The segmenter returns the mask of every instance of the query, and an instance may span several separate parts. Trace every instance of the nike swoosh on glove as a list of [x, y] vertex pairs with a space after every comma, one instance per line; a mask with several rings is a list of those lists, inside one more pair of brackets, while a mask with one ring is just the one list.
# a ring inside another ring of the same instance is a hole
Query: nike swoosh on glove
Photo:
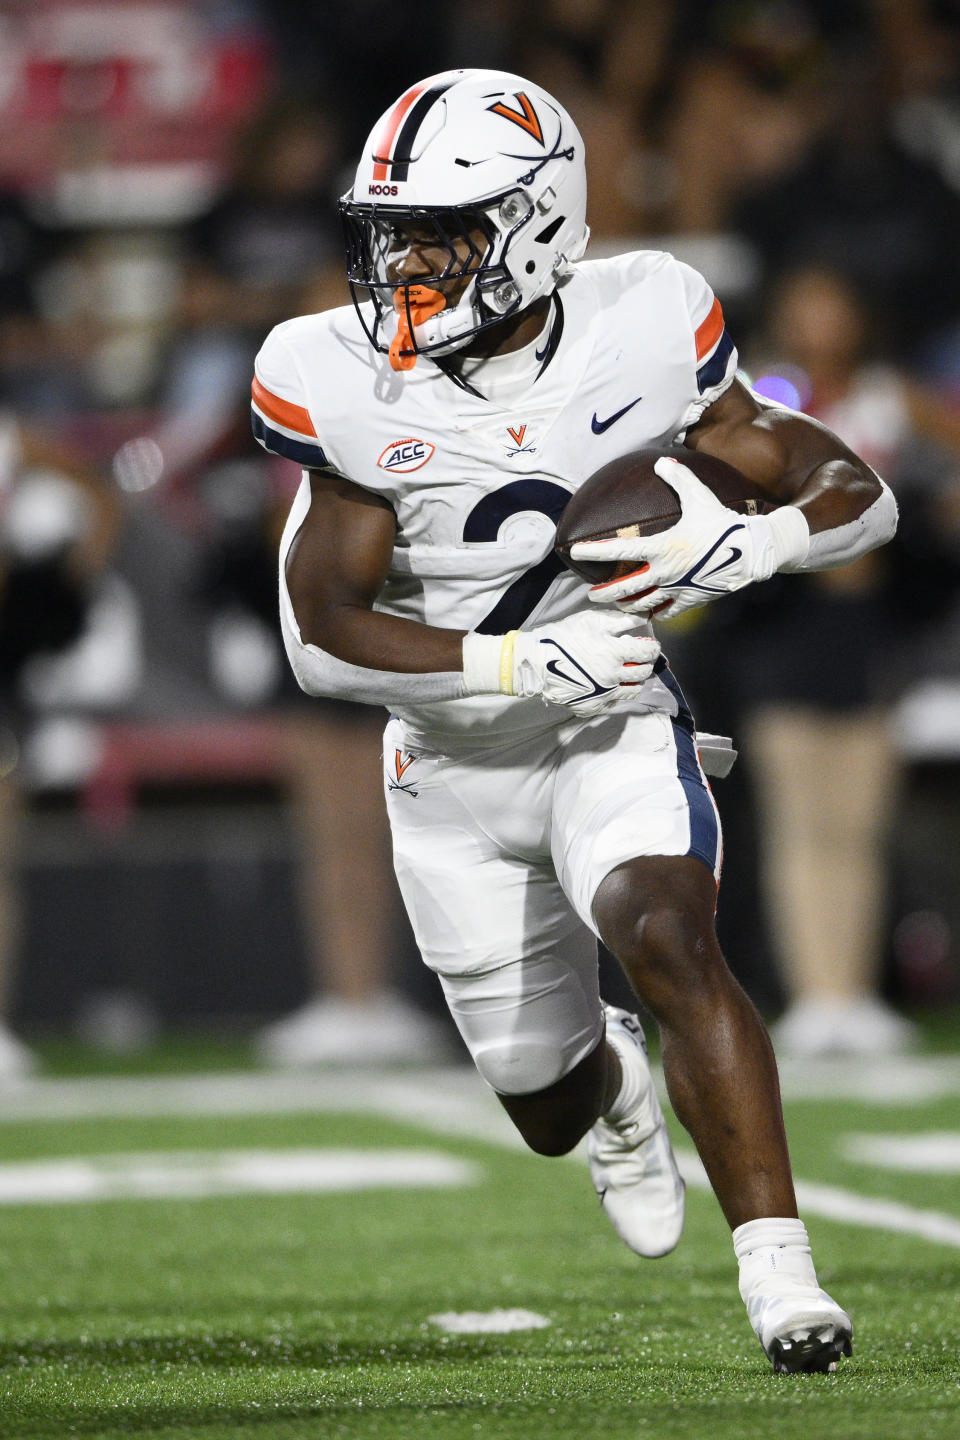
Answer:
[[616, 605], [623, 613], [648, 615], [668, 611], [671, 617], [754, 582], [770, 578], [779, 569], [801, 563], [809, 547], [809, 528], [801, 510], [787, 504], [763, 516], [744, 516], [724, 506], [685, 464], [668, 457], [660, 458], [653, 469], [677, 493], [682, 515], [669, 529], [655, 535], [630, 539], [615, 538], [578, 542], [571, 550], [573, 560], [636, 562], [636, 568], [623, 577], [591, 587], [588, 598], [595, 603]]
[[649, 678], [660, 652], [659, 642], [650, 636], [635, 634], [638, 622], [630, 615], [606, 612], [584, 611], [528, 631], [516, 630], [497, 637], [470, 632], [463, 640], [464, 686], [467, 694], [499, 693], [524, 697], [540, 696], [545, 703], [562, 705], [581, 715], [596, 715], [615, 703], [624, 688], [641, 684]]

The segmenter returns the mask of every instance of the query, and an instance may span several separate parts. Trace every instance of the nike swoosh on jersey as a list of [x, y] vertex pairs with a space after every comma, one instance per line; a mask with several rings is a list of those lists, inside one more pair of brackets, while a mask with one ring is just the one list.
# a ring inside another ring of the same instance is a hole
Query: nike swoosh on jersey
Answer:
[[594, 434], [602, 434], [620, 419], [624, 415], [644, 398], [641, 395], [603, 421], [599, 420], [595, 411], [591, 423], [591, 427]]

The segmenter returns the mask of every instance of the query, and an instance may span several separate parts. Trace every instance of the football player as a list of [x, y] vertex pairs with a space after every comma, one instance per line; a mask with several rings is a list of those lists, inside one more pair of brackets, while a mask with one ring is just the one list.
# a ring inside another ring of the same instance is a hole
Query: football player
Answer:
[[[693, 720], [649, 624], [654, 611], [677, 613], [775, 573], [840, 565], [891, 537], [897, 514], [890, 492], [867, 466], [817, 423], [758, 399], [736, 376], [736, 352], [719, 304], [701, 275], [662, 252], [586, 261], [584, 144], [569, 114], [540, 87], [508, 73], [458, 69], [413, 84], [374, 126], [341, 209], [353, 306], [291, 320], [273, 330], [258, 357], [253, 388], [253, 429], [262, 443], [305, 469], [281, 546], [281, 622], [290, 662], [305, 691], [390, 707], [383, 754], [396, 869], [418, 943], [478, 1068], [529, 1145], [540, 1154], [562, 1155], [587, 1134], [593, 1182], [614, 1228], [637, 1254], [658, 1257], [678, 1243], [685, 1199], [635, 1017], [600, 1002], [596, 937], [614, 953], [658, 1025], [673, 1110], [692, 1136], [732, 1232], [749, 1319], [776, 1369], [828, 1370], [851, 1348], [851, 1319], [819, 1286], [793, 1189], [774, 1058], [762, 1022], [723, 960], [713, 927], [721, 849], [718, 814], [698, 756]], [[680, 496], [683, 517], [663, 536], [582, 545], [580, 555], [632, 562], [627, 578], [591, 589], [553, 557], [554, 525], [571, 493], [606, 461], [645, 445], [678, 443], [725, 458], [782, 503], [768, 515], [746, 518], [725, 509], [682, 463], [662, 459], [657, 469]]]

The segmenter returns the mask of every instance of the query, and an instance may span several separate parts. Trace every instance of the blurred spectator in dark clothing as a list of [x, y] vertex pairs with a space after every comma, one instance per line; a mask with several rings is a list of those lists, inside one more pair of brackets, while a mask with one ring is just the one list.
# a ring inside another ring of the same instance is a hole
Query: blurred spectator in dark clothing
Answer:
[[277, 98], [240, 138], [234, 172], [216, 205], [193, 226], [187, 237], [189, 261], [212, 272], [229, 292], [224, 298], [225, 315], [258, 336], [292, 310], [305, 284], [332, 262], [341, 263], [341, 245], [336, 210], [340, 139], [330, 111], [291, 98]]
[[[271, 0], [268, 19], [278, 48], [278, 70], [284, 85], [342, 117], [346, 153], [353, 155], [368, 133], [369, 117], [383, 111], [406, 85], [451, 66], [484, 64], [472, 54], [452, 53], [451, 34], [456, 20], [455, 7], [432, 0], [355, 0], [349, 5], [306, 3], [299, 0]], [[497, 11], [511, 8], [493, 0]]]
[[642, 6], [618, 0], [543, 0], [535, 9], [535, 23], [517, 21], [516, 45], [520, 53], [510, 66], [530, 75], [568, 103], [584, 135], [587, 156], [590, 221], [596, 236], [634, 236], [683, 231], [712, 232], [727, 228], [740, 194], [798, 164], [829, 119], [829, 91], [836, 79], [818, 16], [809, 4], [778, 5], [776, 18], [767, 4], [704, 7], [689, 0], [654, 0]]
[[44, 272], [63, 245], [34, 220], [24, 196], [11, 190], [0, 191], [0, 393], [22, 413], [36, 413], [44, 408], [51, 390], [58, 388], [54, 375], [60, 358], [41, 317], [40, 294]]
[[[127, 601], [108, 571], [122, 527], [122, 514], [115, 492], [57, 440], [22, 424], [10, 409], [0, 407], [0, 1083], [25, 1075], [35, 1066], [32, 1054], [10, 1030], [4, 1020], [12, 986], [19, 929], [19, 900], [16, 865], [23, 751], [33, 717], [50, 706], [82, 704], [116, 691], [117, 665], [124, 663], [117, 635], [117, 618]], [[98, 676], [106, 679], [107, 690], [97, 688]]]
[[167, 351], [158, 392], [161, 417], [151, 437], [160, 448], [166, 484], [192, 471], [227, 442], [248, 399], [254, 356], [272, 325], [318, 300], [317, 307], [348, 302], [336, 210], [335, 180], [339, 155], [337, 132], [325, 110], [283, 97], [272, 102], [238, 142], [236, 167], [217, 203], [184, 236], [185, 255], [172, 339]]
[[13, 192], [0, 190], [0, 319], [15, 316], [32, 315], [35, 311], [34, 280], [42, 254], [42, 236], [20, 196]]
[[[757, 798], [762, 880], [789, 1007], [773, 1033], [780, 1051], [806, 1057], [827, 1053], [890, 1053], [910, 1042], [911, 1028], [880, 999], [889, 828], [897, 795], [898, 765], [887, 712], [896, 688], [900, 596], [911, 591], [909, 546], [919, 538], [918, 509], [931, 509], [932, 494], [914, 499], [900, 545], [847, 566], [798, 579], [789, 596], [775, 579], [755, 601], [743, 600], [736, 633], [729, 633], [729, 669], [745, 707], [742, 739]], [[851, 282], [835, 271], [807, 268], [789, 272], [776, 289], [768, 320], [773, 349], [755, 382], [760, 392], [819, 418], [876, 468], [899, 491], [919, 434], [940, 445], [940, 472], [948, 482], [960, 464], [960, 413], [905, 378], [895, 367], [864, 359], [870, 353], [868, 312]], [[908, 617], [911, 640], [919, 617], [914, 608]], [[917, 556], [917, 570], [927, 568], [928, 556]], [[955, 567], [945, 583], [958, 581]]]
[[285, 1066], [349, 1062], [361, 1051], [385, 1062], [435, 1059], [444, 1045], [441, 1028], [393, 989], [398, 910], [383, 898], [395, 894], [382, 796], [380, 721], [364, 707], [304, 704], [282, 652], [277, 615], [277, 553], [280, 533], [299, 475], [297, 467], [255, 454], [247, 416], [254, 355], [272, 325], [292, 314], [348, 303], [336, 203], [340, 137], [327, 108], [280, 98], [243, 138], [233, 179], [215, 208], [193, 227], [180, 303], [182, 327], [169, 353], [161, 419], [153, 437], [163, 455], [167, 482], [185, 481], [200, 501], [207, 518], [202, 600], [208, 613], [210, 678], [226, 704], [275, 712], [280, 750], [300, 849], [299, 887], [312, 993], [305, 1006], [263, 1031], [259, 1051], [268, 1063]]
[[210, 466], [198, 479], [197, 490], [206, 511], [208, 540], [198, 593], [207, 627], [210, 674], [222, 703], [237, 709], [267, 710], [274, 716], [280, 761], [298, 842], [298, 892], [307, 952], [309, 995], [304, 1006], [266, 1027], [258, 1038], [258, 1053], [267, 1064], [288, 1068], [354, 1063], [360, 1054], [368, 1064], [427, 1063], [448, 1057], [445, 1027], [399, 991], [396, 980], [402, 920], [389, 851], [381, 764], [383, 717], [366, 706], [304, 699], [283, 653], [277, 616], [277, 557], [280, 535], [300, 476], [295, 465], [253, 453], [245, 406], [243, 450]]
[[838, 92], [839, 116], [813, 154], [784, 178], [753, 193], [738, 209], [734, 221], [760, 248], [772, 273], [800, 264], [829, 266], [841, 260], [846, 271], [871, 298], [886, 340], [901, 356], [916, 356], [924, 340], [960, 312], [960, 266], [957, 262], [956, 237], [960, 230], [960, 194], [948, 187], [934, 170], [907, 155], [892, 136], [884, 93], [872, 62], [846, 65]]
[[695, 7], [685, 7], [685, 34], [680, 38], [674, 64], [669, 111], [664, 124], [665, 141], [677, 182], [670, 216], [673, 229], [694, 231], [740, 229], [735, 217], [742, 196], [752, 193], [768, 194], [784, 175], [804, 164], [812, 148], [832, 123], [837, 89], [843, 82], [835, 57], [825, 42], [821, 20], [809, 4], [794, 3], [775, 8], [767, 4], [712, 7], [711, 20], [704, 24]]
[[559, 0], [545, 0], [521, 20], [515, 15], [515, 50], [504, 62], [504, 68], [527, 75], [569, 106], [583, 135], [587, 167], [589, 218], [595, 238], [633, 234], [657, 228], [658, 219], [675, 195], [672, 172], [656, 138], [663, 69], [669, 55], [677, 8], [673, 0], [657, 0], [647, 5], [624, 5], [617, 0], [572, 4]]

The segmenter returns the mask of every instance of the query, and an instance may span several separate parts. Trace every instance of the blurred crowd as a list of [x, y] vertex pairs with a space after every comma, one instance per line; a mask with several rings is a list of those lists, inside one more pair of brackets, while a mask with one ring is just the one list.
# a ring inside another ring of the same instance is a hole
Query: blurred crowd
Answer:
[[[954, 1001], [960, 994], [960, 909], [943, 839], [960, 826], [957, 800], [944, 817], [960, 752], [960, 3], [941, 0], [493, 0], [479, 7], [358, 0], [348, 7], [304, 0], [0, 0], [0, 109], [9, 141], [0, 160], [0, 961], [16, 1009], [17, 830], [22, 812], [51, 792], [75, 794], [110, 812], [145, 774], [180, 785], [235, 778], [267, 769], [288, 801], [302, 861], [299, 893], [309, 970], [302, 1009], [260, 1033], [261, 1055], [277, 1065], [354, 1057], [362, 1044], [394, 1059], [439, 1055], [448, 1037], [410, 1000], [397, 969], [397, 915], [379, 795], [379, 714], [300, 700], [285, 667], [276, 626], [276, 542], [299, 472], [252, 444], [247, 413], [253, 357], [270, 326], [292, 315], [347, 302], [336, 209], [358, 147], [376, 116], [414, 79], [451, 66], [491, 66], [521, 73], [550, 88], [575, 116], [586, 139], [593, 254], [665, 247], [702, 270], [720, 297], [746, 373], [761, 392], [820, 418], [880, 471], [899, 496], [903, 520], [896, 544], [846, 571], [782, 583], [664, 628], [663, 639], [707, 728], [736, 733], [745, 757], [723, 807], [729, 826], [731, 960], [764, 1004], [784, 1011], [779, 1041], [799, 1054], [909, 1044], [907, 1023], [883, 1001]], [[29, 1054], [10, 1031], [0, 1032], [0, 1072], [26, 1068]], [[936, 845], [924, 852], [924, 805], [937, 814]], [[764, 935], [749, 929], [759, 885]], [[905, 847], [905, 813], [922, 839]]]

